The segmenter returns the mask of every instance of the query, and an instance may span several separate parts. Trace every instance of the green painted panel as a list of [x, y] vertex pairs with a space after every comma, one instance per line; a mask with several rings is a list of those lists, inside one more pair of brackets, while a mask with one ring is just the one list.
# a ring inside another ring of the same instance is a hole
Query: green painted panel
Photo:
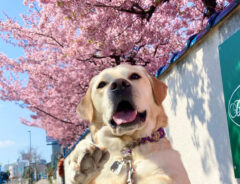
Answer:
[[221, 68], [223, 87], [224, 91], [225, 105], [227, 117], [230, 140], [234, 169], [235, 177], [240, 179], [240, 30], [233, 35], [222, 44], [219, 47], [220, 62]]

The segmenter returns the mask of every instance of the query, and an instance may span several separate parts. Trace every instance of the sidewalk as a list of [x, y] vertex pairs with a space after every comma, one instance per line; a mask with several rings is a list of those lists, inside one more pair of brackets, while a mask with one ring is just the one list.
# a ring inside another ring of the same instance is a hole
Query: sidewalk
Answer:
[[14, 180], [10, 180], [6, 183], [9, 184], [28, 184], [28, 180], [24, 180], [23, 178], [22, 180], [16, 179], [12, 179]]
[[[11, 180], [8, 182], [6, 183], [9, 184], [28, 184], [28, 180], [19, 180], [15, 179], [17, 180]], [[40, 180], [33, 184], [49, 184], [48, 180], [47, 179], [43, 179], [41, 180]]]
[[43, 179], [41, 180], [40, 180], [34, 184], [49, 184], [49, 181], [47, 179]]

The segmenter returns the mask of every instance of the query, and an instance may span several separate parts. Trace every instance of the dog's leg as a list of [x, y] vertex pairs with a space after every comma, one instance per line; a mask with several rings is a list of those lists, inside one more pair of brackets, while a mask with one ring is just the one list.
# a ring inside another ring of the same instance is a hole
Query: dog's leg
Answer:
[[88, 184], [101, 170], [106, 161], [109, 159], [109, 153], [106, 149], [102, 149], [98, 147], [91, 142], [87, 140], [82, 140], [76, 147], [72, 153], [70, 159], [69, 163], [70, 171], [70, 175], [71, 183], [74, 184]]

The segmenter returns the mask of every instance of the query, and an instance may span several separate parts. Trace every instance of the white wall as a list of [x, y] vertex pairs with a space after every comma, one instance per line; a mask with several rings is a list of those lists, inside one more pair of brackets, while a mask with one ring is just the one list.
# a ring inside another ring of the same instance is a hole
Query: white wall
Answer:
[[231, 15], [215, 28], [196, 46], [177, 64], [176, 64], [168, 74], [161, 79], [168, 85], [168, 94], [167, 98], [164, 102], [164, 106], [169, 119], [169, 128], [167, 128], [168, 135], [173, 145], [180, 153], [192, 184], [236, 184], [240, 182], [236, 180], [234, 176], [229, 137], [225, 110], [223, 89], [220, 68], [220, 63], [218, 50], [218, 46], [224, 41], [240, 29], [240, 6]]

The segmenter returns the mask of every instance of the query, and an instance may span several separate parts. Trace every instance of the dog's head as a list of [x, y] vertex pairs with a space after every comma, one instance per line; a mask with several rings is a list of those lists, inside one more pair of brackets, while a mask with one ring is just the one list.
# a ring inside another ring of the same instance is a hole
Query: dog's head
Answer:
[[97, 130], [104, 126], [108, 126], [111, 130], [112, 134], [119, 136], [124, 135], [131, 135], [136, 131], [148, 134], [157, 128], [166, 126], [167, 122], [167, 118], [162, 107], [162, 102], [166, 96], [167, 92], [167, 86], [162, 82], [148, 75], [146, 71], [143, 67], [123, 64], [112, 68], [106, 69], [92, 79], [90, 83], [89, 88], [86, 94], [82, 99], [78, 106], [77, 111], [81, 118], [87, 120], [94, 125]]

